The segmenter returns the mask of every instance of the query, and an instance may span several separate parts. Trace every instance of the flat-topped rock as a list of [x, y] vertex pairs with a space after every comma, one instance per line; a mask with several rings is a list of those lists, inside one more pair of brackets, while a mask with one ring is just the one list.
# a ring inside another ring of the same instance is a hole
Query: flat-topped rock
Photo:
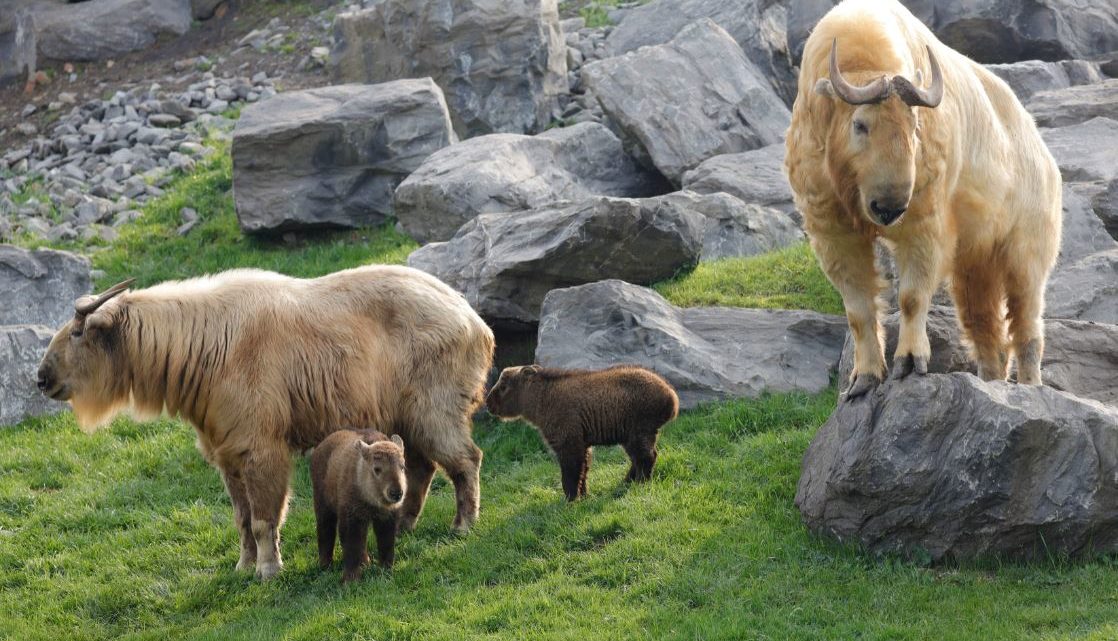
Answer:
[[90, 293], [92, 287], [90, 261], [83, 256], [63, 251], [44, 249], [31, 251], [10, 245], [0, 244], [0, 290], [3, 294], [3, 302], [0, 306], [0, 325], [34, 324], [58, 328], [74, 316], [74, 300]]

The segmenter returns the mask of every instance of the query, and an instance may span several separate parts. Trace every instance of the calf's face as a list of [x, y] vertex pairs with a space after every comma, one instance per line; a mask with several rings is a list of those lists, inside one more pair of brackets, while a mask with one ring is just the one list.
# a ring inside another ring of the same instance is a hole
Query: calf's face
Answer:
[[509, 420], [520, 417], [523, 411], [523, 397], [524, 389], [539, 371], [540, 367], [534, 365], [530, 366], [512, 367], [503, 370], [497, 382], [490, 391], [486, 399], [486, 406], [489, 412], [498, 417]]
[[357, 462], [357, 482], [364, 500], [383, 509], [395, 509], [399, 506], [406, 492], [405, 460], [402, 439], [397, 435], [393, 435], [389, 441], [380, 441], [370, 444], [359, 440], [355, 445], [360, 455]]

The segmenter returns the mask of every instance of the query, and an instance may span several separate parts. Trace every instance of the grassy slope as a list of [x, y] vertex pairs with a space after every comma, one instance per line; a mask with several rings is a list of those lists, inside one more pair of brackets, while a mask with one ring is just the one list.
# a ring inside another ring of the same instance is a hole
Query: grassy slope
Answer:
[[[923, 567], [914, 564], [865, 558], [855, 550], [815, 539], [805, 532], [792, 503], [802, 452], [835, 403], [833, 392], [814, 397], [792, 395], [715, 405], [687, 413], [664, 431], [661, 461], [651, 484], [623, 489], [624, 457], [616, 448], [599, 448], [590, 480], [592, 498], [568, 507], [560, 497], [557, 466], [525, 424], [482, 422], [475, 433], [484, 451], [482, 519], [474, 532], [461, 538], [448, 533], [454, 505], [449, 484], [439, 476], [418, 531], [400, 539], [397, 570], [390, 576], [373, 569], [357, 586], [339, 587], [337, 569], [321, 573], [314, 565], [314, 526], [306, 464], [299, 460], [291, 511], [284, 533], [285, 573], [266, 585], [233, 571], [237, 548], [229, 504], [218, 477], [196, 453], [190, 428], [171, 420], [140, 425], [123, 419], [93, 436], [80, 435], [69, 415], [30, 420], [0, 435], [0, 638], [24, 639], [437, 638], [1016, 639], [1118, 639], [1118, 592], [1110, 559], [1082, 565]], [[308, 276], [367, 262], [401, 262], [413, 244], [388, 228], [322, 236], [295, 248], [241, 238], [231, 209], [228, 156], [219, 154], [193, 176], [183, 179], [111, 248], [95, 254], [94, 265], [106, 272], [100, 286], [136, 274], [143, 284], [238, 266], [257, 266]], [[804, 246], [773, 255], [706, 265], [658, 289], [678, 304], [746, 304], [842, 311]], [[199, 210], [204, 222], [184, 239], [173, 233], [184, 204]]]

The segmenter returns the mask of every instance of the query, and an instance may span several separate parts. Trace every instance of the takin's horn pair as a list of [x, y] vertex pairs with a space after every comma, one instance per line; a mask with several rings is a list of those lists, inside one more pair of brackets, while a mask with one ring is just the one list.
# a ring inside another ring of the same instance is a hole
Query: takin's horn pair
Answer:
[[931, 72], [931, 85], [925, 89], [920, 88], [902, 76], [896, 76], [891, 79], [884, 76], [864, 86], [853, 85], [844, 79], [837, 63], [837, 38], [832, 44], [829, 73], [831, 83], [838, 97], [852, 105], [874, 104], [882, 102], [893, 92], [906, 104], [912, 107], [921, 107], [936, 108], [943, 98], [943, 78], [940, 66], [930, 47], [927, 47]]
[[135, 278], [131, 278], [113, 286], [98, 296], [94, 300], [83, 303], [79, 302], [75, 303], [75, 320], [79, 326], [83, 323], [86, 317], [91, 314], [111, 299], [127, 290], [135, 281]]

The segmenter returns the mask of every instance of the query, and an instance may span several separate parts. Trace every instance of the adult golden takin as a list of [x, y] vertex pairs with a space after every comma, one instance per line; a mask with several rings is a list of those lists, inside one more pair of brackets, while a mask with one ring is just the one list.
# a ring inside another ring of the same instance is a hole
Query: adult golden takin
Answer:
[[1044, 294], [1047, 279], [1059, 251], [1062, 220], [1060, 174], [1032, 119], [1006, 84], [979, 65], [943, 44], [897, 0], [844, 0], [818, 23], [806, 44], [788, 138], [785, 167], [812, 246], [825, 273], [842, 296], [857, 351], [847, 398], [863, 395], [882, 380], [886, 371], [878, 296], [882, 285], [875, 266], [874, 243], [879, 237], [893, 252], [898, 268], [901, 327], [891, 375], [896, 378], [926, 373], [930, 352], [925, 324], [931, 296], [948, 277], [962, 327], [971, 344], [982, 379], [1007, 379], [1011, 354], [1015, 356], [1018, 383], [1041, 384]]
[[403, 267], [367, 266], [306, 281], [258, 270], [240, 270], [128, 292], [125, 282], [98, 296], [78, 300], [75, 316], [53, 338], [38, 372], [38, 386], [49, 397], [70, 403], [82, 428], [91, 429], [129, 408], [141, 417], [168, 413], [193, 423], [201, 452], [222, 474], [242, 541], [238, 569], [255, 569], [258, 578], [268, 578], [280, 570], [279, 532], [286, 512], [292, 452], [312, 447], [339, 428], [371, 428], [401, 436], [407, 448], [406, 467], [407, 491], [401, 508], [400, 528], [411, 529], [422, 510], [437, 464], [442, 466], [454, 484], [457, 500], [456, 529], [467, 529], [478, 516], [481, 452], [472, 441], [470, 417], [481, 402], [494, 348], [493, 333], [459, 294], [426, 273]]

